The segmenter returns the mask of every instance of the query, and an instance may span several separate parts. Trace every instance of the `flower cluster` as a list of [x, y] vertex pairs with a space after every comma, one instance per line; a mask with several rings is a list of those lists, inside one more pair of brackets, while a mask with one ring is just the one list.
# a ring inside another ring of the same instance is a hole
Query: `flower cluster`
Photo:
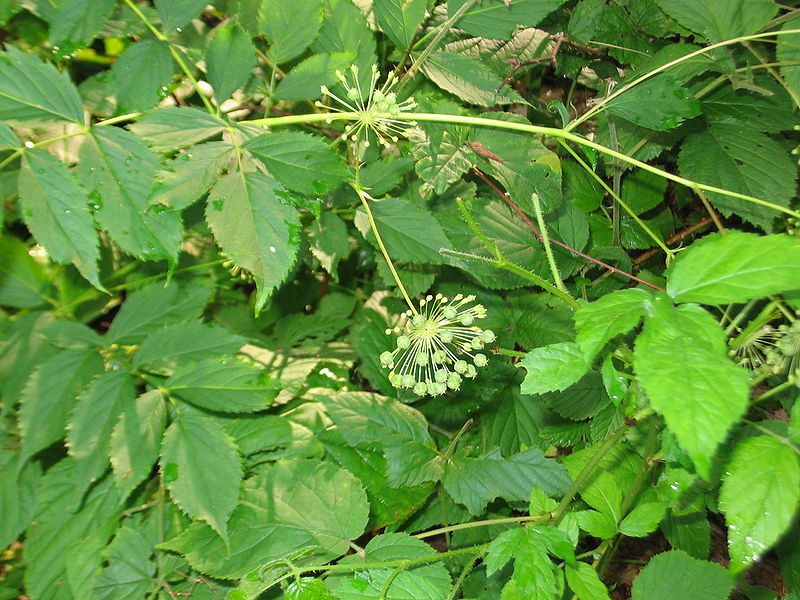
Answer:
[[359, 81], [359, 68], [353, 64], [350, 69], [351, 81], [340, 71], [336, 70], [336, 75], [346, 92], [344, 99], [334, 94], [325, 85], [321, 86], [322, 93], [331, 97], [347, 109], [343, 110], [316, 102], [317, 106], [333, 112], [347, 112], [356, 113], [355, 122], [345, 127], [345, 138], [358, 143], [360, 137], [364, 148], [369, 146], [369, 130], [375, 134], [379, 143], [387, 146], [389, 141], [398, 142], [398, 136], [403, 134], [405, 129], [416, 124], [395, 118], [402, 112], [417, 107], [412, 97], [399, 102], [396, 93], [391, 91], [397, 82], [395, 73], [391, 72], [381, 88], [377, 88], [379, 73], [375, 64], [371, 69], [371, 77], [368, 90], [364, 94]]
[[402, 324], [386, 333], [399, 333], [394, 351], [383, 352], [380, 357], [382, 367], [390, 369], [389, 380], [394, 387], [412, 389], [416, 395], [441, 395], [449, 389], [454, 390], [459, 388], [464, 378], [475, 378], [478, 369], [489, 363], [485, 354], [477, 352], [496, 339], [492, 330], [483, 330], [473, 322], [486, 316], [486, 310], [481, 304], [473, 304], [476, 296], [459, 294], [450, 299], [438, 293], [435, 297], [430, 295], [420, 301], [420, 312], [405, 311]]

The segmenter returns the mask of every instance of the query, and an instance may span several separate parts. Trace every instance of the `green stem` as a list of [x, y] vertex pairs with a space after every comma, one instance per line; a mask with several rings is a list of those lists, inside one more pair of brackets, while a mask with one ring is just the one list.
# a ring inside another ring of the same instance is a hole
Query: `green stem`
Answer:
[[545, 252], [556, 287], [566, 294], [568, 293], [558, 270], [552, 250], [546, 225], [544, 221], [538, 194], [532, 193], [531, 199], [541, 236]]
[[776, 386], [753, 399], [753, 403], [758, 403], [768, 399], [784, 391], [789, 388], [796, 386], [796, 381], [789, 379]]
[[457, 205], [465, 221], [468, 226], [483, 244], [495, 257], [496, 261], [503, 261], [504, 257], [497, 246], [483, 231], [473, 216], [465, 201], [460, 197], [456, 199]]
[[543, 278], [520, 266], [512, 262], [505, 260], [500, 261], [472, 254], [442, 248], [439, 252], [443, 255], [484, 264], [510, 272], [523, 278], [531, 282], [564, 301], [567, 304], [574, 309], [580, 308], [581, 304], [577, 301], [569, 294], [563, 292], [555, 286]]
[[368, 202], [369, 197], [363, 189], [355, 182], [350, 182], [351, 186], [357, 194], [368, 217], [371, 229], [375, 237], [380, 250], [402, 295], [414, 315], [418, 314], [416, 307], [412, 302], [397, 272], [385, 246], [380, 234], [372, 212]]
[[550, 515], [538, 515], [536, 516], [527, 516], [503, 518], [491, 519], [458, 524], [430, 530], [413, 536], [418, 539], [423, 539], [456, 531], [479, 527], [507, 524], [517, 524], [526, 522], [545, 521], [550, 520]]

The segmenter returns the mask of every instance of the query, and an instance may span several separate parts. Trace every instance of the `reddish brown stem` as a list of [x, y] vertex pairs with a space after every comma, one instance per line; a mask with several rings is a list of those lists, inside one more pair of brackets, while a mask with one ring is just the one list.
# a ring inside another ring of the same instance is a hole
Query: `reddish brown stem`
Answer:
[[[706, 217], [698, 222], [674, 234], [665, 241], [666, 246], [681, 240], [685, 237], [693, 233], [699, 229], [708, 225], [713, 221], [711, 217]], [[641, 264], [659, 252], [660, 248], [652, 248], [634, 259], [634, 264]]]

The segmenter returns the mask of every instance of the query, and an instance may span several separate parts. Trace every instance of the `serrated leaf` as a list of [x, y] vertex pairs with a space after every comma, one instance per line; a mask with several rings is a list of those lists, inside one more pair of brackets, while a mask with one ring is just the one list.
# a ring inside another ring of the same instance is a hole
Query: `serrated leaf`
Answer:
[[672, 547], [686, 552], [695, 558], [703, 560], [708, 558], [711, 540], [711, 528], [705, 508], [702, 511], [685, 515], [675, 515], [669, 512], [661, 525], [661, 529]]
[[635, 371], [654, 409], [661, 414], [680, 445], [691, 457], [699, 474], [705, 478], [709, 478], [711, 461], [719, 444], [725, 439], [730, 426], [740, 418], [748, 403], [749, 387], [749, 376], [747, 371], [735, 365], [728, 357], [724, 333], [718, 322], [708, 313], [697, 305], [685, 305], [674, 309], [664, 298], [656, 298], [652, 303], [642, 332], [637, 338], [634, 356]]
[[728, 529], [728, 546], [731, 558], [731, 569], [734, 573], [739, 572], [758, 560], [778, 540], [791, 524], [796, 514], [800, 495], [800, 464], [793, 448], [772, 437], [761, 436], [744, 439], [738, 443], [727, 465], [720, 492], [719, 505], [726, 518]]
[[166, 32], [182, 27], [192, 19], [200, 14], [208, 3], [204, 0], [153, 0], [164, 30]]
[[501, 80], [485, 67], [481, 62], [463, 55], [441, 50], [431, 54], [422, 69], [428, 78], [441, 88], [453, 94], [468, 103], [486, 107], [510, 104], [524, 101], [517, 92], [507, 86], [503, 87], [500, 91], [496, 91], [500, 86]]
[[534, 528], [515, 528], [501, 532], [492, 542], [485, 558], [487, 574], [491, 575], [513, 559], [514, 563], [514, 571], [512, 577], [504, 586], [501, 595], [501, 600], [549, 600], [556, 597], [559, 587], [553, 565], [548, 555], [548, 550], [544, 539], [538, 535]]
[[[450, 247], [450, 243], [437, 220], [426, 210], [415, 205], [407, 200], [399, 198], [386, 198], [369, 202], [378, 229], [390, 255], [393, 259], [415, 263], [430, 264], [441, 264], [446, 261], [439, 253], [439, 249]], [[359, 209], [356, 215], [355, 224], [364, 237], [374, 245], [376, 245], [367, 216], [363, 209]]]
[[97, 532], [102, 532], [99, 537], [109, 537], [117, 525], [120, 499], [109, 477], [104, 479], [91, 489], [79, 507], [73, 503], [74, 467], [73, 460], [69, 458], [61, 461], [49, 469], [39, 488], [38, 499], [39, 505], [30, 526], [26, 532], [24, 553], [25, 563], [25, 590], [27, 595], [38, 600], [68, 600], [72, 597], [64, 579], [66, 561], [87, 560], [86, 556], [74, 555], [69, 552], [76, 539], [84, 538]]
[[342, 219], [334, 211], [324, 211], [311, 226], [308, 235], [310, 239], [310, 251], [331, 276], [334, 281], [338, 281], [338, 262], [350, 254], [350, 246], [347, 235], [347, 227]]
[[419, 26], [425, 17], [426, 5], [426, 0], [376, 0], [373, 5], [375, 16], [381, 28], [393, 43], [400, 49], [408, 48]]
[[230, 22], [222, 25], [215, 31], [207, 46], [205, 55], [206, 69], [216, 100], [220, 104], [230, 97], [232, 93], [243, 85], [251, 73], [256, 64], [256, 58], [255, 49], [249, 35], [236, 23]]
[[740, 302], [769, 295], [800, 289], [800, 240], [784, 235], [759, 236], [755, 234], [730, 230], [726, 236], [707, 236], [680, 254], [667, 272], [667, 291], [677, 302], [693, 302], [715, 305]]
[[403, 179], [414, 167], [415, 162], [413, 158], [408, 156], [389, 158], [380, 161], [376, 161], [364, 166], [359, 173], [359, 183], [369, 192], [372, 197], [381, 197], [401, 184]]
[[622, 200], [639, 215], [657, 206], [663, 201], [667, 185], [667, 180], [660, 176], [643, 169], [636, 169], [625, 177], [622, 187]]
[[533, 398], [512, 391], [511, 396], [499, 404], [494, 412], [487, 414], [485, 419], [482, 419], [490, 443], [497, 446], [503, 455], [513, 455], [521, 450], [539, 445], [539, 429], [544, 421], [546, 408]]
[[432, 145], [422, 131], [418, 129], [410, 132], [409, 137], [413, 143], [412, 148], [412, 154], [416, 162], [415, 167], [416, 172], [425, 182], [420, 188], [420, 193], [425, 197], [430, 196], [432, 191], [436, 194], [441, 194], [462, 177], [473, 164], [471, 151], [464, 145], [455, 141], [449, 131], [444, 131], [438, 143]]
[[657, 0], [658, 6], [667, 14], [683, 26], [713, 43], [758, 32], [778, 13], [778, 6], [771, 0], [731, 0], [721, 3], [714, 0]]
[[619, 532], [630, 537], [644, 537], [656, 530], [663, 519], [668, 506], [667, 501], [657, 501], [653, 502], [644, 502], [636, 505], [623, 519], [619, 525]]
[[553, 411], [566, 418], [576, 421], [583, 421], [588, 418], [594, 417], [610, 404], [610, 400], [604, 389], [601, 375], [595, 371], [589, 371], [575, 383], [562, 392], [550, 392], [540, 397]]
[[160, 466], [162, 475], [176, 504], [191, 517], [205, 521], [228, 543], [228, 533], [226, 524], [236, 505], [239, 494], [242, 475], [241, 461], [236, 445], [215, 421], [197, 414], [185, 411], [179, 414], [165, 432], [160, 452]]
[[18, 467], [18, 451], [5, 450], [0, 458], [0, 479], [4, 483], [0, 487], [0, 547], [7, 548], [29, 524], [36, 505], [36, 492], [42, 475], [40, 465], [30, 462], [19, 472]]
[[109, 442], [109, 455], [116, 485], [123, 498], [127, 498], [131, 491], [150, 473], [157, 458], [162, 437], [166, 424], [166, 410], [163, 391], [151, 390], [142, 394], [133, 402], [126, 406], [113, 428]]
[[608, 590], [601, 580], [596, 570], [590, 565], [583, 562], [577, 561], [573, 563], [566, 562], [564, 566], [566, 579], [568, 584], [579, 600], [609, 600]]
[[284, 281], [294, 263], [299, 245], [299, 217], [297, 211], [282, 200], [278, 194], [285, 194], [276, 181], [260, 173], [239, 173], [223, 176], [210, 192], [206, 209], [206, 218], [217, 242], [225, 254], [231, 258], [236, 265], [252, 273], [255, 278], [258, 288], [255, 305], [257, 312], [263, 307], [271, 293]]
[[184, 400], [207, 410], [232, 413], [255, 412], [267, 408], [272, 402], [278, 391], [276, 384], [272, 383], [265, 371], [259, 367], [230, 358], [209, 358], [183, 366], [172, 376], [163, 383], [163, 387]]
[[88, 45], [97, 35], [114, 9], [115, 4], [114, 0], [100, 0], [89, 2], [82, 0], [59, 0], [51, 10], [45, 11], [44, 16], [50, 26], [50, 40], [59, 55], [66, 56], [75, 51]]
[[322, 0], [294, 0], [288, 3], [281, 0], [262, 0], [258, 16], [258, 31], [269, 39], [271, 43], [267, 54], [277, 65], [297, 57], [313, 42], [321, 28], [323, 18], [322, 7]]
[[540, 394], [553, 391], [563, 390], [579, 380], [586, 372], [589, 366], [580, 347], [576, 343], [564, 342], [533, 349], [518, 364], [526, 369], [527, 373], [520, 387], [521, 391], [526, 394]]
[[677, 598], [692, 598], [698, 600], [727, 600], [734, 583], [733, 575], [717, 564], [698, 560], [679, 550], [673, 550], [656, 555], [651, 559], [633, 582], [631, 600], [673, 600]]
[[0, 239], [0, 305], [21, 308], [33, 308], [45, 304], [50, 293], [51, 281], [43, 266], [30, 255], [28, 246], [15, 237], [2, 235]]
[[188, 151], [180, 153], [171, 160], [158, 175], [149, 200], [150, 204], [154, 206], [160, 204], [168, 206], [175, 210], [181, 210], [192, 204], [208, 191], [219, 177], [221, 172], [230, 162], [234, 152], [234, 147], [224, 142], [206, 142], [193, 147]]
[[22, 440], [20, 455], [20, 467], [32, 455], [64, 437], [70, 412], [82, 387], [103, 370], [102, 360], [96, 349], [67, 349], [59, 352], [39, 365], [28, 381], [22, 393], [19, 420]]
[[134, 357], [133, 365], [172, 370], [176, 370], [178, 366], [208, 358], [232, 355], [246, 343], [246, 338], [232, 334], [223, 328], [207, 325], [200, 322], [187, 322], [168, 326], [151, 334], [145, 339]]
[[331, 191], [340, 185], [348, 174], [348, 170], [339, 156], [326, 144], [318, 138], [298, 132], [280, 132], [256, 137], [245, 143], [244, 147], [260, 160], [264, 164], [271, 175], [287, 189], [309, 195], [320, 195]]
[[353, 64], [356, 56], [353, 52], [333, 52], [335, 53], [315, 54], [305, 59], [289, 71], [284, 78], [279, 81], [272, 96], [276, 100], [292, 101], [318, 99], [322, 94], [320, 87], [323, 85], [333, 87], [338, 81], [335, 75], [336, 71], [343, 71]]
[[93, 380], [81, 393], [70, 417], [66, 442], [70, 454], [75, 460], [74, 476], [75, 482], [74, 496], [77, 503], [88, 487], [102, 475], [108, 467], [109, 442], [115, 425], [126, 406], [134, 401], [136, 394], [130, 373], [126, 368], [103, 373]]
[[355, 446], [361, 443], [372, 443], [377, 440], [383, 445], [388, 465], [389, 484], [393, 486], [415, 485], [428, 481], [437, 481], [441, 476], [442, 468], [428, 430], [425, 417], [414, 408], [385, 397], [365, 392], [343, 392], [324, 398], [323, 401], [331, 418], [349, 444]]
[[[800, 60], [800, 33], [782, 35], [776, 39], [776, 58], [779, 62], [786, 63], [794, 63]], [[793, 99], [797, 102], [796, 98], [800, 97], [800, 65], [796, 64], [787, 64], [778, 68], [787, 85], [792, 91], [794, 95]], [[796, 17], [782, 24], [782, 30], [800, 29], [800, 17]]]
[[166, 96], [167, 89], [173, 75], [174, 68], [168, 42], [156, 39], [145, 39], [134, 43], [116, 58], [109, 72], [107, 87], [110, 94], [115, 96], [117, 101], [117, 113], [140, 112], [150, 109]]
[[531, 448], [505, 459], [496, 448], [478, 458], [470, 458], [457, 453], [446, 467], [442, 480], [445, 488], [454, 501], [465, 505], [473, 515], [480, 515], [487, 503], [498, 497], [511, 501], [523, 501], [529, 499], [532, 487], [536, 486], [553, 498], [565, 493], [571, 482], [566, 469], [552, 459], [547, 459], [539, 449]]
[[296, 551], [308, 548], [320, 559], [328, 560], [348, 551], [348, 541], [362, 535], [368, 516], [368, 505], [363, 489], [354, 476], [330, 463], [317, 460], [294, 461], [279, 461], [245, 483], [243, 496], [228, 524], [229, 547], [205, 524], [195, 523], [178, 536], [158, 546], [183, 554], [191, 565], [200, 571], [216, 577], [237, 578], [273, 560], [282, 559]]
[[152, 588], [152, 580], [157, 567], [151, 556], [153, 552], [152, 541], [142, 532], [123, 525], [116, 533], [114, 538], [105, 550], [104, 557], [109, 563], [93, 581], [94, 594], [98, 600], [115, 600], [119, 598], [144, 598]]
[[[537, 25], [542, 19], [561, 5], [565, 0], [516, 0], [509, 2], [502, 0], [483, 0], [480, 4], [469, 9], [463, 17], [457, 22], [458, 27], [463, 29], [474, 35], [496, 39], [507, 39], [511, 36], [516, 26], [520, 25], [530, 27]], [[451, 0], [447, 5], [449, 17], [453, 15], [465, 2], [465, 0]]]
[[[425, 564], [397, 572], [394, 568], [375, 568], [356, 571], [353, 575], [335, 576], [328, 579], [328, 586], [340, 600], [377, 600], [381, 598], [396, 600], [411, 598], [415, 600], [446, 600], [451, 584], [451, 578], [443, 564], [437, 561], [432, 564]], [[435, 550], [429, 545], [404, 533], [385, 533], [372, 538], [364, 549], [364, 555], [345, 558], [342, 562], [346, 564], [373, 563], [393, 561], [422, 559], [435, 556]]]
[[[796, 166], [779, 143], [751, 128], [728, 122], [710, 123], [705, 130], [688, 136], [682, 145], [678, 160], [679, 171], [683, 176], [696, 181], [767, 200], [772, 203], [787, 207], [794, 195], [797, 176]], [[764, 230], [771, 231], [771, 224], [777, 214], [771, 209], [740, 199], [727, 197], [715, 192], [707, 192], [708, 199], [726, 216], [734, 213]]]
[[752, 126], [755, 122], [759, 131], [770, 133], [776, 133], [791, 129], [796, 121], [791, 100], [786, 92], [769, 79], [757, 79], [755, 85], [763, 90], [760, 94], [751, 90], [738, 89], [734, 86], [721, 86], [703, 98], [702, 105], [704, 118], [710, 122], [730, 120], [736, 121], [745, 126]]
[[0, 122], [0, 149], [11, 149], [19, 147], [22, 144], [12, 129], [4, 122]]
[[683, 87], [669, 75], [659, 74], [629, 89], [607, 104], [607, 110], [612, 114], [625, 119], [639, 126], [656, 130], [674, 129], [684, 121], [699, 115], [702, 107], [689, 90]]
[[158, 157], [144, 145], [143, 141], [127, 131], [112, 127], [93, 128], [81, 148], [78, 175], [85, 188], [89, 190], [89, 197], [95, 208], [95, 217], [98, 222], [123, 249], [137, 257], [147, 260], [165, 259], [175, 264], [183, 231], [180, 213], [163, 206], [155, 210], [150, 208], [147, 201], [158, 169]]
[[99, 257], [98, 239], [93, 218], [88, 206], [89, 199], [86, 193], [79, 185], [66, 165], [52, 155], [36, 149], [30, 149], [23, 155], [19, 178], [19, 195], [23, 218], [26, 224], [41, 245], [45, 246], [53, 260], [60, 263], [72, 262], [85, 278], [97, 288], [103, 289], [98, 277], [97, 264]]
[[375, 34], [368, 24], [365, 16], [351, 0], [326, 0], [324, 18], [318, 36], [311, 44], [311, 51], [318, 53], [341, 52], [357, 52], [357, 58], [354, 62], [360, 69], [359, 79], [362, 86], [368, 85], [371, 65], [377, 62]]
[[574, 316], [577, 332], [576, 341], [580, 347], [587, 362], [591, 362], [604, 345], [615, 337], [627, 333], [639, 324], [645, 313], [645, 303], [650, 296], [646, 291], [636, 288], [615, 291], [606, 295], [591, 303], [581, 307], [575, 312]]
[[153, 149], [159, 152], [170, 152], [180, 148], [190, 146], [219, 134], [226, 128], [226, 123], [213, 115], [199, 109], [188, 107], [167, 107], [151, 111], [130, 126], [131, 130], [138, 136], [145, 139]]
[[153, 283], [134, 292], [128, 297], [116, 315], [106, 335], [109, 343], [126, 344], [140, 344], [148, 335], [168, 325], [198, 320], [212, 292], [211, 287], [199, 281], [192, 281], [190, 285], [181, 286], [175, 283], [165, 286], [160, 283]]
[[4, 52], [0, 53], [0, 121], [18, 122], [64, 120], [83, 126], [83, 107], [77, 89], [66, 74], [56, 70], [54, 65], [42, 62], [37, 56], [23, 53], [15, 47], [9, 44]]

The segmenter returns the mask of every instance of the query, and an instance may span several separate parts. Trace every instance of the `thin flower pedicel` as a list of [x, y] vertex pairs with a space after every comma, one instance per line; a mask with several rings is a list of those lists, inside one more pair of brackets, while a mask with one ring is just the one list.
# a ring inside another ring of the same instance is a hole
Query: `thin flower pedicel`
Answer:
[[406, 311], [402, 317], [405, 322], [386, 333], [399, 333], [394, 351], [383, 352], [380, 357], [382, 367], [390, 369], [389, 380], [394, 387], [410, 389], [417, 395], [441, 395], [449, 389], [455, 390], [459, 388], [464, 378], [475, 378], [478, 368], [486, 366], [488, 362], [486, 355], [477, 351], [495, 340], [495, 334], [490, 330], [484, 330], [473, 323], [486, 316], [486, 309], [480, 304], [473, 304], [476, 296], [459, 294], [450, 299], [439, 293], [435, 296], [429, 295], [420, 302], [419, 312]]

